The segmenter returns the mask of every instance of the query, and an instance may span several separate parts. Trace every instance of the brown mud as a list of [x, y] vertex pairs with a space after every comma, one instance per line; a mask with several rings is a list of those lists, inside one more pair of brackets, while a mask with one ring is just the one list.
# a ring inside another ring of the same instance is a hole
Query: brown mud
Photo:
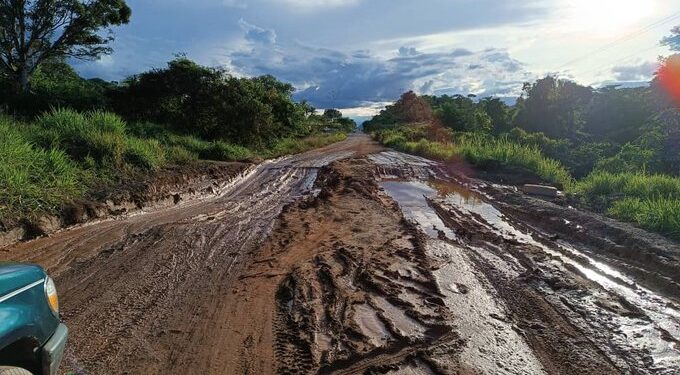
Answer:
[[214, 193], [171, 205], [77, 227], [1, 250], [0, 260], [36, 262], [46, 267], [59, 286], [63, 316], [72, 333], [62, 371], [78, 374], [673, 374], [680, 373], [678, 290], [678, 245], [620, 223], [571, 208], [564, 202], [548, 202], [524, 196], [514, 188], [465, 177], [458, 168], [380, 148], [366, 136], [356, 135], [341, 143], [295, 156], [265, 162], [246, 171]]
[[201, 161], [189, 165], [168, 167], [150, 174], [136, 173], [126, 177], [118, 183], [93, 188], [89, 196], [69, 202], [60, 211], [58, 215], [46, 215], [32, 219], [12, 220], [0, 223], [0, 247], [52, 234], [65, 228], [132, 213], [145, 209], [168, 207], [185, 201], [203, 197], [207, 195], [215, 195], [228, 186], [230, 181], [248, 171], [253, 165], [248, 163], [232, 162], [207, 162]]

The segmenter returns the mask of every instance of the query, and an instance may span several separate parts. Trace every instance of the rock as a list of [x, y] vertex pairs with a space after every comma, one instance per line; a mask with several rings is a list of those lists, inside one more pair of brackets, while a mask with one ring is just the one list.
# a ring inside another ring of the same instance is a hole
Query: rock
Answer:
[[556, 198], [559, 196], [559, 192], [557, 188], [551, 186], [539, 185], [529, 184], [525, 184], [521, 190], [526, 194], [542, 196]]

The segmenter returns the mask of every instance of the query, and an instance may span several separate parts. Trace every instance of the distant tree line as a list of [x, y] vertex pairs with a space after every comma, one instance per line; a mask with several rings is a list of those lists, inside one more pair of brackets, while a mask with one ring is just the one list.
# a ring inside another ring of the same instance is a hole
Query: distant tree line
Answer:
[[[540, 147], [546, 155], [561, 161], [577, 177], [585, 176], [594, 169], [616, 172], [655, 172], [680, 175], [680, 112], [677, 101], [670, 97], [657, 76], [647, 87], [627, 88], [611, 86], [596, 89], [580, 85], [571, 81], [549, 76], [524, 85], [521, 95], [514, 105], [508, 105], [500, 99], [491, 97], [478, 99], [473, 95], [419, 96], [412, 92], [405, 93], [398, 101], [364, 124], [364, 129], [371, 131], [394, 127], [407, 123], [432, 123], [439, 132], [458, 133], [473, 133], [507, 137], [521, 143], [528, 143]], [[671, 56], [666, 61], [673, 61], [678, 56]]]

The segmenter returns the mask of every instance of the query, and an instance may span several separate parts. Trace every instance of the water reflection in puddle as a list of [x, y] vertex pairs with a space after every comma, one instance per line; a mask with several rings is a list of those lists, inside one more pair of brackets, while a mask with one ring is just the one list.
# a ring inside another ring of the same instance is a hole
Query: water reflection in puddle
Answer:
[[[680, 313], [669, 300], [647, 289], [641, 287], [632, 279], [601, 262], [595, 260], [565, 242], [557, 244], [553, 249], [535, 240], [531, 234], [520, 231], [505, 218], [503, 214], [492, 205], [484, 201], [480, 195], [463, 186], [453, 182], [433, 181], [426, 183], [418, 181], [396, 181], [392, 180], [381, 184], [386, 191], [400, 206], [406, 218], [418, 223], [431, 238], [438, 239], [441, 232], [450, 240], [459, 240], [454, 232], [449, 229], [429, 205], [426, 198], [435, 198], [447, 206], [453, 207], [464, 215], [466, 220], [474, 220], [493, 229], [504, 237], [541, 248], [544, 252], [560, 262], [574, 266], [587, 278], [600, 285], [605, 290], [626, 299], [628, 303], [642, 310], [647, 319], [641, 319], [615, 315], [615, 321], [625, 335], [628, 344], [635, 348], [649, 351], [654, 361], [655, 367], [680, 368], [680, 353], [675, 342], [680, 338]], [[597, 314], [599, 307], [593, 305], [589, 307]], [[673, 339], [665, 341], [669, 334]]]
[[432, 238], [438, 238], [441, 231], [446, 237], [454, 240], [457, 236], [444, 224], [436, 213], [429, 206], [426, 199], [437, 195], [437, 191], [426, 184], [418, 181], [385, 181], [380, 184], [396, 202], [397, 201], [406, 217], [420, 224], [425, 232]]

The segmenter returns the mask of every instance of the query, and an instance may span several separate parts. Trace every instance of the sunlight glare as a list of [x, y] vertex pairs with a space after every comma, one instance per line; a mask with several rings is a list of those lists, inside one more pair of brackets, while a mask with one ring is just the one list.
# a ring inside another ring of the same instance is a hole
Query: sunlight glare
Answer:
[[654, 14], [655, 1], [645, 0], [569, 0], [567, 7], [567, 19], [568, 27], [575, 31], [589, 32], [604, 36], [621, 33], [635, 27], [637, 23]]

